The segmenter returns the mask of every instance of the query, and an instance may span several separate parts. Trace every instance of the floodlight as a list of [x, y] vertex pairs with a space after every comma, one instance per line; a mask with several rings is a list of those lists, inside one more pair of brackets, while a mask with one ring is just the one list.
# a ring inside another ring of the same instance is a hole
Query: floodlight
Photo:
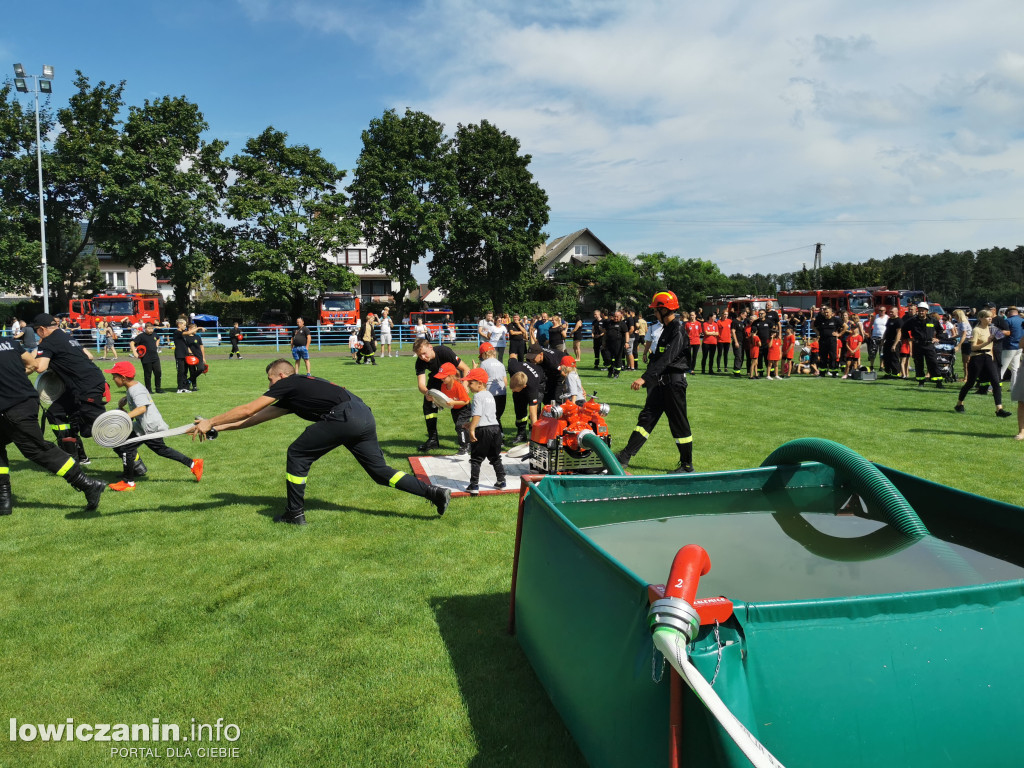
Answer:
[[53, 79], [54, 75], [54, 70], [53, 66], [49, 65], [44, 65], [43, 68], [42, 77], [46, 79]]
[[26, 73], [22, 64], [16, 63], [14, 66], [14, 71], [17, 77], [25, 77]]
[[39, 79], [38, 81], [39, 91], [42, 93], [48, 94], [52, 93], [52, 84], [50, 80], [44, 79]]
[[25, 93], [29, 93], [27, 86], [26, 80], [23, 78], [14, 78], [15, 86], [18, 92]]

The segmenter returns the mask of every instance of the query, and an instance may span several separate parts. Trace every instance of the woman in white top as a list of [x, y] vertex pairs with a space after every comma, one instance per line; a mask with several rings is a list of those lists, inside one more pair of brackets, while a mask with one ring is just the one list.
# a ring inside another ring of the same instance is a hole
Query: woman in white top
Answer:
[[392, 331], [394, 324], [389, 315], [389, 307], [384, 307], [379, 322], [379, 328], [381, 351], [383, 357], [394, 357], [398, 354], [392, 354]]
[[420, 319], [414, 328], [415, 338], [430, 338], [431, 334], [423, 319]]
[[959, 336], [958, 341], [958, 345], [961, 355], [963, 370], [963, 380], [966, 381], [968, 365], [971, 354], [972, 327], [963, 310], [954, 310], [953, 316]]
[[508, 337], [508, 331], [506, 325], [509, 319], [507, 316], [498, 316], [490, 331], [490, 342], [495, 348], [497, 359], [503, 363]]

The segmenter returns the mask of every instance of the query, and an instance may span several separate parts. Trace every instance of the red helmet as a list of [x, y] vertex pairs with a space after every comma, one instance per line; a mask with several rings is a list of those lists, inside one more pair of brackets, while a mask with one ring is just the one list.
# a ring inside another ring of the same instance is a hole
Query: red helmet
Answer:
[[136, 353], [138, 358], [144, 357], [147, 351], [146, 347], [143, 345], [136, 345]]
[[676, 294], [670, 291], [661, 291], [655, 294], [649, 308], [654, 308], [663, 307], [672, 310], [678, 310], [679, 304]]
[[199, 358], [193, 355], [188, 355], [185, 359], [186, 364], [190, 366], [194, 366], [199, 364]]
[[209, 372], [209, 366], [208, 364], [204, 364], [202, 373], [205, 374]]

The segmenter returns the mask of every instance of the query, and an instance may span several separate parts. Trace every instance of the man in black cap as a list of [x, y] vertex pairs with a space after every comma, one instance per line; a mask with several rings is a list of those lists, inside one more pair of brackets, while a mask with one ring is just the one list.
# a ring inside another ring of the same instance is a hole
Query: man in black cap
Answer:
[[65, 391], [48, 409], [47, 418], [60, 446], [82, 464], [89, 464], [81, 437], [91, 437], [93, 423], [105, 410], [105, 396], [108, 388], [102, 372], [92, 361], [91, 355], [72, 337], [59, 327], [51, 315], [43, 313], [36, 316], [32, 323], [40, 339], [35, 367], [39, 373], [52, 369], [65, 383]]
[[288, 448], [286, 471], [287, 504], [285, 513], [274, 518], [275, 522], [304, 525], [304, 490], [309, 469], [314, 462], [336, 448], [345, 446], [375, 482], [425, 498], [435, 505], [438, 515], [444, 515], [452, 495], [448, 489], [423, 483], [410, 474], [388, 467], [378, 443], [375, 421], [370, 408], [350, 391], [322, 379], [296, 375], [291, 360], [279, 359], [267, 365], [267, 375], [270, 386], [266, 393], [255, 400], [208, 419], [197, 419], [193, 433], [205, 437], [213, 429], [224, 431], [247, 428], [290, 413], [312, 422]]
[[85, 493], [88, 510], [96, 509], [107, 484], [86, 476], [75, 459], [53, 444], [46, 442], [36, 419], [39, 407], [39, 399], [25, 372], [36, 369], [35, 356], [25, 351], [19, 340], [0, 339], [0, 516], [10, 515], [13, 510], [13, 503], [7, 445], [13, 442], [25, 457], [67, 481], [75, 489]]

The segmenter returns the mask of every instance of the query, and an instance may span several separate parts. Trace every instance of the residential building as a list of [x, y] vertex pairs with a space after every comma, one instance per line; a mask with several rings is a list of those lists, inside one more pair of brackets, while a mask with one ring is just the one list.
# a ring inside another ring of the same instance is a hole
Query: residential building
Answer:
[[551, 278], [557, 265], [563, 263], [592, 264], [613, 251], [594, 235], [588, 227], [569, 234], [559, 237], [536, 249], [533, 255], [534, 262], [538, 271], [547, 278]]
[[370, 266], [374, 256], [374, 248], [363, 242], [354, 245], [334, 250], [324, 257], [336, 264], [348, 266], [359, 281], [358, 292], [362, 303], [375, 302], [393, 302], [392, 291], [399, 288], [398, 282], [393, 280], [385, 271]]

